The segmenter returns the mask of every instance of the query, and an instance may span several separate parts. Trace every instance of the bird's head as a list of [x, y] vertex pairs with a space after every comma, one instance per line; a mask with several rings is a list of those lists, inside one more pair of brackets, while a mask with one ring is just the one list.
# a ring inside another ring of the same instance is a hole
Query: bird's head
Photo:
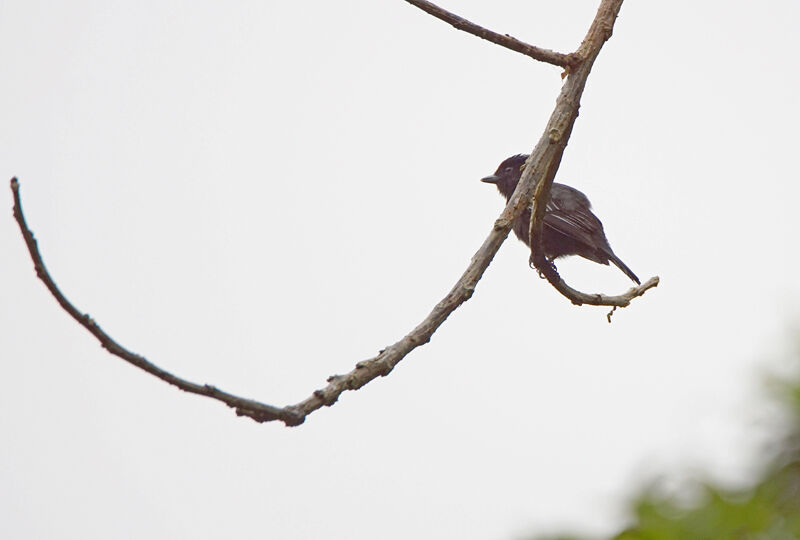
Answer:
[[518, 154], [505, 159], [498, 167], [494, 174], [481, 179], [481, 182], [495, 184], [500, 192], [509, 200], [521, 176], [526, 161], [529, 156], [526, 154]]

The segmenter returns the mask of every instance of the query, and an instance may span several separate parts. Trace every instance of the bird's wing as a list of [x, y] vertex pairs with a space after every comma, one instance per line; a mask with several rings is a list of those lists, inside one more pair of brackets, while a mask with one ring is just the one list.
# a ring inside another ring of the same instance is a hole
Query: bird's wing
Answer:
[[583, 244], [594, 247], [598, 233], [602, 234], [603, 229], [600, 220], [590, 211], [588, 206], [580, 205], [570, 205], [566, 207], [557, 199], [551, 198], [546, 207], [546, 213], [544, 219], [544, 224], [558, 232]]

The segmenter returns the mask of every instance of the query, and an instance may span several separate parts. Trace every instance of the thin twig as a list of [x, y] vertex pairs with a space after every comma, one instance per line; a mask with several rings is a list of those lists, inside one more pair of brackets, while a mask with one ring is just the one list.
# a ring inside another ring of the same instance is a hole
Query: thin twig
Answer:
[[407, 2], [444, 21], [456, 28], [509, 49], [526, 55], [536, 60], [569, 69], [577, 65], [579, 57], [573, 54], [565, 54], [527, 44], [510, 36], [497, 33], [482, 27], [425, 0], [406, 0]]
[[541, 248], [537, 251], [533, 250], [531, 254], [531, 260], [536, 268], [548, 281], [551, 285], [574, 304], [579, 306], [584, 304], [600, 306], [627, 307], [634, 298], [641, 296], [648, 290], [659, 285], [660, 279], [657, 275], [622, 294], [614, 296], [600, 293], [585, 293], [571, 287], [563, 280], [550, 262], [546, 259]]

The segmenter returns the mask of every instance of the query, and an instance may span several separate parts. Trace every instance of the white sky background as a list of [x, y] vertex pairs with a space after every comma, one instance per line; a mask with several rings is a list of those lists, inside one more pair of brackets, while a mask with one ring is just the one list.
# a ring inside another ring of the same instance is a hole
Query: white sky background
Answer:
[[[767, 411], [759, 376], [775, 366], [800, 298], [797, 271], [797, 167], [799, 4], [794, 0], [763, 2], [625, 2], [614, 33], [595, 66], [557, 180], [578, 187], [590, 196], [616, 252], [643, 280], [659, 274], [663, 284], [606, 323], [606, 308], [576, 308], [528, 269], [526, 249], [513, 237], [506, 242], [468, 303], [392, 373], [309, 417], [301, 428], [257, 424], [210, 400], [186, 395], [110, 356], [56, 304], [35, 275], [11, 211], [10, 190], [1, 222], [0, 361], [0, 538], [504, 539], [559, 530], [611, 532], [625, 524], [625, 497], [652, 475], [697, 471], [734, 483], [746, 479], [763, 447]], [[496, 190], [477, 181], [508, 155], [533, 149], [561, 86], [560, 71], [458, 31], [403, 2], [39, 2], [27, 0], [0, 4], [0, 177], [19, 176], [26, 214], [49, 268], [65, 294], [122, 344], [183, 377], [277, 405], [293, 404], [408, 332], [450, 290], [504, 206]], [[441, 5], [489, 28], [567, 53], [581, 42], [599, 1], [449, 1]], [[620, 271], [569, 259], [558, 264], [567, 281], [583, 290], [619, 293], [631, 285]]]

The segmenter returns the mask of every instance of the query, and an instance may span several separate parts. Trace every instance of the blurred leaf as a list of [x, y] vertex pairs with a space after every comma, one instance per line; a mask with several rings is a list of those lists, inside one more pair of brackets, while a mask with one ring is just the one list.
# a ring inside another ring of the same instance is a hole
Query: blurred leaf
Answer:
[[[747, 488], [735, 490], [696, 480], [693, 486], [699, 488], [700, 496], [692, 498], [666, 493], [658, 486], [646, 487], [631, 502], [631, 527], [610, 538], [613, 540], [794, 540], [800, 538], [800, 376], [789, 380], [769, 379], [769, 388], [784, 404], [787, 419], [785, 432], [776, 437], [779, 451], [771, 453], [762, 467], [762, 474]], [[583, 540], [576, 536], [546, 536], [538, 540]]]

